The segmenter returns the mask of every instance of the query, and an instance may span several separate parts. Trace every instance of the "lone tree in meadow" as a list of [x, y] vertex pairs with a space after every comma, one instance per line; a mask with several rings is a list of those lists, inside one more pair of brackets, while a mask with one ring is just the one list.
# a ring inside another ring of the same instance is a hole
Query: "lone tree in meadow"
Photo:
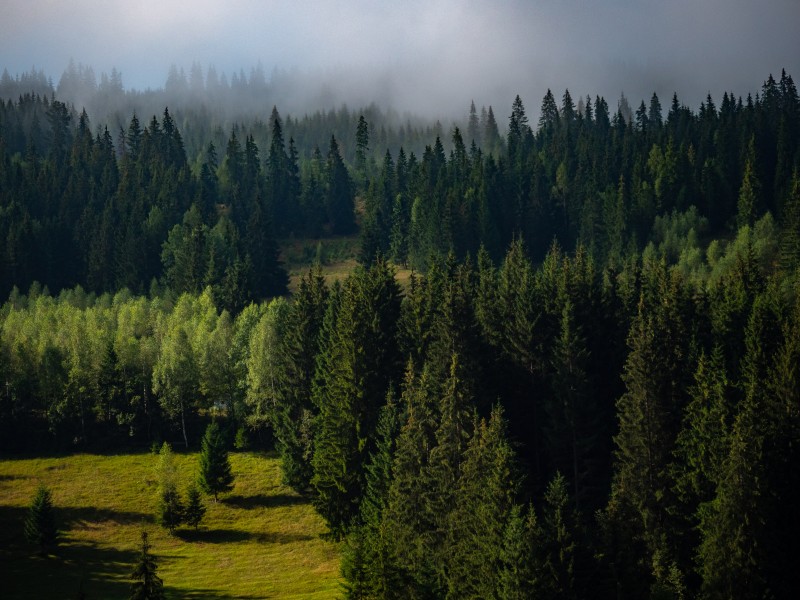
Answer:
[[180, 495], [177, 489], [177, 468], [174, 461], [174, 456], [168, 443], [164, 442], [159, 453], [159, 460], [156, 470], [159, 488], [159, 500], [156, 517], [157, 522], [172, 533], [182, 523], [184, 516], [184, 509]]
[[150, 552], [150, 545], [148, 541], [148, 536], [146, 531], [142, 529], [141, 536], [141, 551], [138, 562], [130, 576], [133, 581], [132, 590], [129, 600], [163, 600], [165, 597], [163, 587], [163, 583], [156, 573], [157, 569], [155, 558]]
[[25, 534], [29, 542], [39, 545], [41, 555], [46, 556], [48, 548], [56, 545], [58, 535], [50, 491], [47, 487], [41, 484], [38, 489], [30, 507], [24, 526]]
[[202, 502], [202, 500], [200, 492], [196, 486], [192, 485], [188, 490], [187, 495], [187, 503], [184, 512], [184, 523], [197, 529], [205, 514], [206, 509]]
[[202, 441], [201, 450], [199, 461], [200, 465], [199, 484], [202, 490], [208, 494], [213, 494], [216, 503], [219, 493], [232, 490], [233, 478], [227, 451], [223, 437], [217, 424], [212, 422], [207, 428]]
[[184, 521], [184, 509], [180, 495], [176, 488], [169, 488], [162, 491], [160, 496], [157, 517], [158, 523], [172, 534], [175, 530]]

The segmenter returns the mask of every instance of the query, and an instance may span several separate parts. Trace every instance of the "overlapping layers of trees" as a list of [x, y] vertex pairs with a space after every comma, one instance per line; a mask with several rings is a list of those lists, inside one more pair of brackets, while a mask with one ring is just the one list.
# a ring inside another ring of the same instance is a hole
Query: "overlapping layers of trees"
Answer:
[[[387, 155], [380, 164], [363, 134], [349, 178], [363, 194], [363, 263], [344, 283], [328, 286], [318, 270], [307, 273], [294, 296], [228, 313], [213, 286], [199, 295], [162, 292], [146, 299], [125, 292], [97, 297], [75, 289], [53, 298], [34, 288], [26, 298], [14, 293], [2, 311], [2, 439], [19, 444], [36, 437], [86, 444], [179, 435], [190, 445], [197, 441], [203, 413], [224, 413], [233, 428], [269, 431], [283, 460], [285, 481], [312, 498], [334, 535], [348, 538], [345, 571], [351, 597], [677, 597], [700, 594], [710, 598], [788, 596], [797, 586], [797, 453], [800, 442], [800, 296], [797, 291], [800, 224], [798, 97], [790, 77], [778, 82], [769, 79], [758, 99], [741, 103], [726, 95], [719, 111], [708, 98], [697, 115], [675, 102], [663, 122], [657, 97], [628, 119], [621, 110], [610, 120], [602, 98], [574, 107], [567, 93], [560, 108], [548, 93], [535, 134], [527, 125], [521, 101], [515, 102], [505, 148], [485, 155], [476, 144], [467, 151], [455, 130], [449, 159], [440, 140], [418, 158]], [[401, 291], [389, 261], [408, 261], [424, 269]], [[6, 162], [6, 173], [27, 168], [19, 156]]]

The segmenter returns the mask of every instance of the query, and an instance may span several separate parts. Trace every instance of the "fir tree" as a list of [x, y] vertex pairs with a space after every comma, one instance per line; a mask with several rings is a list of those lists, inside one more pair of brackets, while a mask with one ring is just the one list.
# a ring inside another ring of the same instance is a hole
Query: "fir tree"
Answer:
[[162, 490], [160, 494], [157, 517], [158, 523], [172, 534], [175, 530], [184, 520], [184, 507], [179, 492], [173, 488]]
[[738, 204], [737, 223], [738, 227], [752, 226], [759, 214], [761, 208], [760, 203], [760, 191], [761, 187], [758, 179], [756, 162], [755, 143], [754, 137], [752, 137], [749, 144], [742, 182], [739, 191]]
[[515, 475], [514, 453], [506, 437], [505, 422], [500, 408], [496, 407], [492, 412], [490, 420], [479, 423], [464, 453], [461, 476], [458, 484], [456, 505], [450, 516], [447, 581], [449, 596], [455, 598], [492, 598], [500, 586], [503, 563], [504, 536], [518, 486]]
[[399, 290], [391, 269], [381, 260], [367, 270], [358, 268], [344, 283], [335, 329], [327, 332], [329, 338], [323, 341], [322, 359], [327, 364], [319, 373], [325, 384], [319, 388], [321, 394], [319, 423], [314, 443], [312, 484], [316, 490], [315, 504], [335, 535], [341, 536], [357, 514], [364, 490], [364, 469], [369, 453], [374, 447], [373, 437], [380, 407], [384, 400], [390, 383], [397, 375], [399, 356], [396, 336], [400, 307]]
[[146, 531], [142, 529], [141, 536], [141, 550], [139, 559], [130, 577], [133, 581], [130, 600], [163, 600], [165, 597], [162, 580], [157, 574], [157, 564], [155, 558], [150, 552], [151, 547], [148, 540], [148, 535]]
[[545, 589], [546, 572], [543, 557], [543, 533], [532, 506], [525, 511], [518, 505], [514, 505], [511, 510], [504, 534], [502, 550], [500, 556], [502, 566], [500, 571], [497, 597], [502, 600], [522, 600], [546, 596]]
[[46, 556], [48, 550], [56, 545], [58, 536], [58, 529], [56, 525], [51, 493], [47, 487], [42, 484], [38, 488], [30, 507], [24, 525], [25, 535], [29, 542], [39, 546], [41, 555]]
[[567, 490], [567, 482], [563, 475], [558, 472], [548, 486], [544, 498], [546, 507], [544, 512], [543, 539], [546, 554], [545, 565], [546, 578], [544, 584], [548, 596], [560, 598], [574, 598], [579, 597], [576, 587], [575, 556], [578, 551], [575, 536], [576, 518], [571, 508]]
[[201, 488], [205, 493], [213, 495], [216, 503], [219, 493], [230, 491], [233, 486], [233, 477], [224, 438], [216, 422], [212, 422], [207, 428], [202, 441], [199, 462], [200, 469], [198, 482]]
[[192, 484], [187, 493], [187, 503], [184, 510], [184, 520], [186, 524], [197, 529], [205, 514], [207, 508], [203, 505], [200, 492], [196, 486]]

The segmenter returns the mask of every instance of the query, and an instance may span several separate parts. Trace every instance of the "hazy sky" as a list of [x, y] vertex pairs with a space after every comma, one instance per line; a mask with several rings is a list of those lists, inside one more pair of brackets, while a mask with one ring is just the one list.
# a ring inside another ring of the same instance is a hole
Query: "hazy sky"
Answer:
[[573, 97], [604, 94], [613, 108], [622, 90], [633, 104], [657, 91], [666, 106], [674, 90], [694, 109], [709, 91], [718, 101], [724, 89], [741, 94], [756, 90], [770, 72], [779, 75], [782, 67], [800, 79], [800, 0], [261, 0], [3, 0], [0, 9], [0, 65], [14, 75], [36, 66], [58, 81], [70, 58], [93, 67], [97, 73], [120, 69], [126, 88], [162, 87], [171, 63], [188, 70], [194, 60], [228, 74], [262, 63], [268, 74], [275, 67], [313, 72], [315, 80], [335, 77], [334, 98], [354, 104], [391, 99], [394, 109], [435, 114], [462, 113], [471, 98], [479, 105], [494, 104], [499, 117], [509, 112], [514, 95], [519, 93], [531, 113], [536, 113], [547, 87], [559, 98], [568, 87]]

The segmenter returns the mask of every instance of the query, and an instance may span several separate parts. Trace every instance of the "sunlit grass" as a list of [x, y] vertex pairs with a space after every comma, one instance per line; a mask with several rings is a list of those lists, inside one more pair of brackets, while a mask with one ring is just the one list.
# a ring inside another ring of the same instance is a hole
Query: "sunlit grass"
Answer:
[[[206, 518], [198, 531], [182, 528], [173, 537], [152, 522], [156, 499], [154, 468], [158, 458], [151, 454], [107, 456], [79, 455], [57, 458], [0, 460], [0, 584], [2, 598], [75, 598], [81, 585], [88, 599], [128, 598], [130, 582], [128, 577], [135, 561], [141, 526], [147, 528], [169, 598], [333, 598], [339, 596], [339, 546], [320, 536], [326, 531], [323, 522], [307, 501], [280, 484], [278, 459], [247, 453], [231, 454], [232, 467], [236, 477], [234, 489], [215, 503], [208, 497]], [[24, 539], [22, 525], [29, 504], [40, 482], [50, 487], [63, 535], [54, 555], [42, 559]], [[183, 492], [197, 474], [197, 454], [176, 454]]]

